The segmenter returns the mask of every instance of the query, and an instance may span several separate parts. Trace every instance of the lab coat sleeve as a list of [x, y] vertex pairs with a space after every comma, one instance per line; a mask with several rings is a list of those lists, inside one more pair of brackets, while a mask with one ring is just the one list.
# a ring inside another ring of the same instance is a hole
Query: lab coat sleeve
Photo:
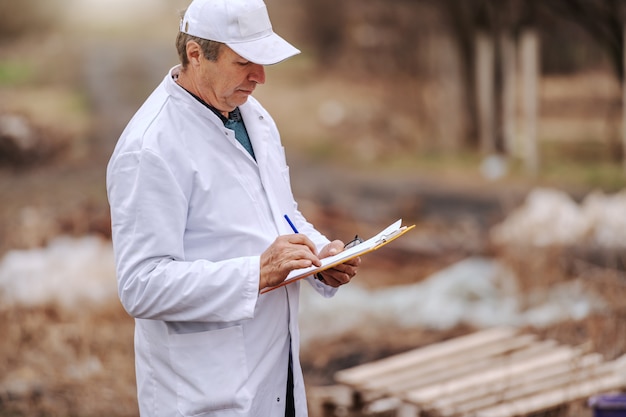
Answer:
[[188, 202], [183, 188], [164, 160], [146, 149], [119, 155], [109, 165], [107, 173], [107, 185], [111, 210], [113, 239], [120, 299], [125, 309], [136, 318], [170, 321], [231, 322], [252, 318], [258, 295], [260, 262], [258, 255], [213, 262], [204, 259], [189, 261], [185, 260], [183, 240], [186, 225]]

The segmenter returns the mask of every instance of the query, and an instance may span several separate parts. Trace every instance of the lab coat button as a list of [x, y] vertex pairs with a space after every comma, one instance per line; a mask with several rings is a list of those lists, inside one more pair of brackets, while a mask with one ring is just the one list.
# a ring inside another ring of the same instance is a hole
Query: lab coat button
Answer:
[[259, 116], [259, 120], [263, 120], [263, 116]]
[[277, 399], [277, 402], [280, 402], [280, 397], [277, 397], [276, 401]]

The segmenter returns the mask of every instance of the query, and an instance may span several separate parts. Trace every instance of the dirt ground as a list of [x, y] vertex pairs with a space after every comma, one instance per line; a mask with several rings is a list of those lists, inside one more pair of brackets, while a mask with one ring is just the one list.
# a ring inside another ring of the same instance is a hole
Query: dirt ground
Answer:
[[[589, 344], [609, 361], [626, 353], [626, 278], [623, 267], [614, 267], [620, 258], [561, 248], [551, 250], [496, 248], [488, 244], [487, 228], [506, 214], [496, 193], [460, 193], [453, 183], [444, 188], [438, 181], [436, 193], [419, 181], [410, 192], [418, 202], [406, 208], [394, 205], [387, 217], [402, 215], [417, 224], [414, 240], [430, 244], [414, 246], [397, 243], [368, 258], [358, 278], [360, 283], [371, 288], [412, 283], [467, 256], [479, 254], [494, 256], [506, 262], [516, 270], [521, 278], [520, 285], [524, 292], [544, 288], [573, 279], [581, 279], [587, 291], [598, 294], [610, 303], [611, 309], [577, 321], [564, 322], [550, 327], [524, 330], [574, 346]], [[3, 336], [0, 347], [0, 416], [137, 416], [135, 399], [132, 340], [133, 322], [116, 302], [104, 307], [84, 306], [69, 310], [58, 306], [0, 308], [0, 332]], [[82, 199], [92, 187], [99, 189], [103, 180], [85, 166], [65, 172], [59, 167], [43, 169], [19, 175], [2, 173], [3, 185], [9, 178], [14, 187], [6, 187], [1, 192], [18, 208], [32, 196], [26, 189], [37, 190], [38, 209], [46, 212], [49, 217], [45, 222], [53, 233], [85, 234], [94, 233], [108, 236], [108, 215], [104, 201], [97, 197]], [[312, 389], [334, 383], [333, 375], [336, 371], [407, 350], [475, 331], [471, 326], [461, 325], [444, 331], [421, 328], [369, 328], [367, 332], [355, 330], [336, 339], [318, 339], [302, 349], [302, 362], [308, 386]], [[326, 232], [344, 237], [357, 231], [366, 235], [380, 225], [367, 221], [367, 214], [358, 215], [352, 208], [356, 204], [367, 206], [381, 200], [400, 202], [407, 198], [405, 187], [398, 187], [403, 192], [393, 191], [393, 184], [400, 184], [403, 180], [379, 178], [379, 182], [356, 185], [346, 176], [333, 176], [335, 186], [360, 191], [367, 196], [358, 198], [345, 191], [334, 204], [316, 205], [316, 191], [308, 186], [301, 207], [310, 219]], [[310, 179], [327, 175], [333, 168], [321, 167], [316, 171], [309, 167], [305, 170], [309, 180], [296, 178], [294, 182], [314, 183]], [[589, 413], [581, 402], [559, 411], [558, 416], [573, 415], [571, 409]], [[2, 228], [13, 232], [12, 218], [3, 217]], [[64, 194], [66, 186], [80, 192]], [[53, 187], [62, 178], [63, 187]], [[43, 244], [48, 236], [39, 236]]]
[[[499, 257], [518, 272], [522, 290], [546, 289], [557, 283], [580, 278], [589, 292], [597, 293], [610, 303], [611, 309], [579, 321], [563, 322], [543, 329], [525, 329], [570, 345], [589, 343], [608, 360], [626, 354], [626, 279], [623, 254], [600, 254], [585, 248], [562, 248], [544, 249], [495, 247], [489, 240], [488, 231], [522, 201], [534, 181], [488, 182], [474, 169], [429, 172], [420, 168], [400, 169], [371, 165], [371, 151], [358, 146], [350, 148], [359, 157], [347, 164], [342, 158], [325, 158], [312, 143], [329, 128], [310, 121], [316, 115], [317, 107], [299, 107], [302, 123], [290, 123], [289, 107], [293, 107], [295, 90], [287, 84], [272, 90], [268, 85], [258, 92], [283, 129], [294, 188], [304, 214], [326, 234], [348, 241], [356, 232], [366, 236], [398, 218], [417, 225], [413, 238], [369, 257], [357, 279], [368, 288], [413, 283], [446, 266], [473, 254]], [[85, 132], [78, 155], [66, 155], [25, 168], [0, 170], [0, 251], [45, 246], [54, 236], [95, 234], [109, 239], [110, 229], [104, 182], [105, 165], [119, 132], [145, 94], [160, 80], [173, 58], [169, 43], [150, 45], [126, 40], [86, 44], [74, 51], [85, 65], [72, 70], [81, 81], [89, 111], [98, 116], [71, 130]], [[0, 308], [0, 416], [91, 416], [128, 417], [137, 415], [135, 395], [132, 343], [133, 323], [117, 302], [104, 306], [85, 305], [69, 310], [55, 305]], [[465, 324], [442, 332], [424, 328], [396, 330], [389, 328], [349, 333], [336, 340], [317, 340], [303, 350], [302, 361], [308, 386], [312, 387], [332, 384], [334, 371], [477, 330]], [[300, 92], [322, 103], [351, 82], [324, 78], [319, 84], [299, 86]], [[349, 98], [343, 89], [341, 97], [363, 107], [373, 99], [367, 85], [358, 85]], [[275, 77], [288, 76], [277, 69], [268, 74]], [[567, 409], [559, 411], [559, 416], [572, 415]], [[17, 92], [2, 90], [3, 97]]]

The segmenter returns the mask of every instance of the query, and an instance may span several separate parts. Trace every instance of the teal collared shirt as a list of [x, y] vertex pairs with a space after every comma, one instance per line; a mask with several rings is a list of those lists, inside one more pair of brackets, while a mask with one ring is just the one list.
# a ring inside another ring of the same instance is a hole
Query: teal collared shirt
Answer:
[[185, 89], [192, 96], [208, 108], [221, 119], [225, 127], [234, 131], [235, 132], [235, 136], [238, 141], [248, 152], [256, 161], [256, 159], [249, 136], [242, 117], [238, 107], [231, 112], [229, 112], [229, 117], [227, 118], [217, 109], [207, 103], [199, 97]]

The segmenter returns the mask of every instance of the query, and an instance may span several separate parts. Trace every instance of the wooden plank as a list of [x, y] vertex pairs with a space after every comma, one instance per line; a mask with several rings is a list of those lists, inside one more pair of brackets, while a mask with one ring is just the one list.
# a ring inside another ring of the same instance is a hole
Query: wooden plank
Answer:
[[352, 390], [348, 387], [340, 385], [334, 385], [332, 386], [325, 386], [309, 387], [307, 390], [307, 401], [309, 412], [309, 417], [325, 417], [338, 414], [338, 410], [344, 411], [349, 409], [352, 405]]
[[474, 359], [467, 362], [457, 362], [443, 363], [443, 367], [438, 364], [437, 368], [437, 372], [427, 372], [426, 369], [413, 369], [413, 373], [407, 377], [393, 381], [388, 381], [388, 385], [384, 387], [377, 386], [378, 390], [388, 395], [400, 395], [420, 388], [438, 385], [450, 380], [455, 380], [468, 377], [475, 374], [481, 374], [494, 368], [500, 366], [531, 357], [536, 357], [547, 353], [550, 347], [554, 348], [554, 342], [539, 342], [525, 346], [523, 349], [517, 350], [512, 353], [492, 356], [478, 360]]
[[582, 367], [578, 367], [574, 370], [561, 372], [546, 378], [539, 379], [530, 384], [524, 384], [516, 386], [512, 386], [501, 390], [495, 390], [486, 395], [479, 396], [471, 400], [459, 401], [458, 397], [449, 402], [443, 401], [436, 401], [430, 405], [444, 416], [459, 415], [467, 415], [481, 409], [491, 407], [500, 403], [504, 403], [540, 393], [546, 390], [567, 386], [575, 382], [582, 382], [594, 378], [605, 376], [612, 373], [612, 369], [605, 366], [599, 366], [596, 358], [601, 355], [592, 355], [587, 365]]
[[[574, 375], [591, 374], [597, 371], [603, 360], [602, 355], [594, 353], [586, 355], [573, 362], [558, 363], [552, 366], [547, 366], [522, 374], [511, 380], [503, 379], [490, 383], [477, 385], [471, 390], [467, 390], [434, 402], [430, 405], [436, 409], [447, 410], [443, 414], [454, 414], [454, 409], [459, 414], [489, 405], [489, 401], [494, 403], [505, 398], [512, 398], [513, 393], [525, 392], [530, 393], [532, 389], [541, 389], [548, 388], [563, 377], [566, 381]], [[480, 406], [474, 404], [486, 404]]]
[[404, 390], [418, 387], [422, 384], [430, 384], [442, 379], [462, 376], [489, 366], [496, 357], [504, 360], [530, 346], [536, 338], [531, 335], [522, 335], [493, 344], [483, 346], [443, 358], [436, 359], [429, 362], [409, 367], [391, 374], [385, 374], [364, 382], [359, 387], [364, 390], [381, 390], [391, 392]]
[[412, 404], [402, 404], [398, 409], [396, 415], [396, 417], [419, 417], [420, 415], [421, 410], [416, 406]]
[[538, 394], [476, 411], [475, 417], [506, 417], [521, 416], [545, 410], [576, 400], [583, 399], [600, 392], [618, 389], [625, 387], [623, 376], [613, 373], [603, 377], [591, 379], [555, 389], [544, 391]]
[[556, 363], [569, 361], [573, 360], [580, 355], [579, 351], [566, 346], [560, 346], [551, 351], [537, 357], [518, 363], [511, 363], [462, 378], [450, 380], [437, 385], [410, 391], [403, 396], [406, 401], [420, 405], [426, 404], [431, 401], [445, 396], [452, 395], [462, 390], [472, 389], [476, 386], [500, 380], [510, 380], [515, 378], [519, 375], [525, 373]]
[[340, 371], [335, 374], [335, 380], [340, 383], [348, 385], [358, 385], [365, 381], [385, 374], [394, 373], [407, 367], [422, 363], [427, 363], [433, 360], [463, 351], [473, 347], [481, 346], [491, 342], [508, 339], [512, 337], [517, 333], [516, 329], [508, 327], [496, 327], [474, 333], [416, 349], [407, 352], [355, 367]]
[[[611, 363], [604, 362], [600, 354], [585, 354], [585, 349], [557, 345], [555, 341], [537, 341], [534, 336], [517, 334], [515, 328], [497, 327], [420, 348], [335, 373], [335, 379], [366, 403], [375, 408], [399, 405], [395, 412], [417, 417], [422, 410], [443, 416], [504, 417], [518, 416], [549, 409], [558, 405], [605, 391], [626, 387], [625, 377], [619, 373], [626, 373], [626, 355]], [[391, 402], [372, 403], [368, 401], [387, 397]]]

